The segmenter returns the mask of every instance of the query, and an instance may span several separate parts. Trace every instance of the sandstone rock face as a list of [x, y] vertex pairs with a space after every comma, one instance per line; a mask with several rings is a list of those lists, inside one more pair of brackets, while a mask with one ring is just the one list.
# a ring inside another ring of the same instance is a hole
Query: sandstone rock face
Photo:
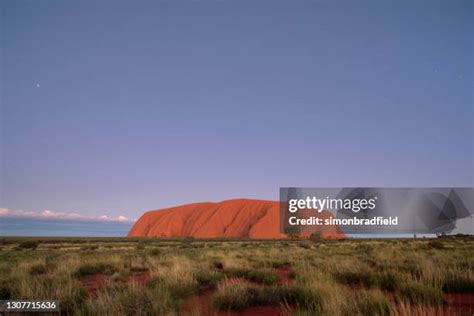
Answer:
[[[287, 236], [280, 232], [279, 212], [280, 203], [276, 201], [238, 199], [214, 203], [209, 202], [189, 204], [175, 207], [147, 212], [141, 216], [129, 232], [128, 237], [181, 237], [190, 236], [198, 238], [236, 238], [269, 239], [283, 238]], [[335, 228], [322, 233], [321, 237], [337, 238], [341, 236]], [[326, 217], [328, 213], [322, 212], [321, 216]]]

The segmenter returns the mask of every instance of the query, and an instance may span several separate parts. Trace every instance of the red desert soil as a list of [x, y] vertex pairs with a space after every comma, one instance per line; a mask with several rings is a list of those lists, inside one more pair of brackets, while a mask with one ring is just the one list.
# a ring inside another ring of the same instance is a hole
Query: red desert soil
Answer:
[[215, 310], [212, 306], [212, 300], [214, 291], [208, 290], [190, 298], [186, 300], [184, 304], [183, 311], [180, 315], [194, 315], [197, 311], [197, 315], [208, 316], [266, 316], [270, 315], [279, 316], [287, 316], [292, 313], [283, 306], [259, 306], [248, 308], [243, 311], [219, 311]]
[[[197, 295], [190, 297], [184, 301], [184, 303], [182, 315], [192, 315], [197, 312], [198, 315], [207, 316], [265, 316], [269, 315], [280, 316], [286, 316], [290, 315], [294, 312], [290, 306], [278, 305], [256, 306], [248, 308], [242, 311], [217, 311], [212, 306], [212, 300], [216, 289], [211, 289], [204, 287], [204, 290]], [[279, 284], [288, 284], [295, 281], [287, 276], [292, 272], [291, 267], [287, 266], [275, 270], [275, 273], [279, 276], [280, 280]], [[224, 280], [227, 284], [235, 282], [236, 283], [251, 283], [248, 281], [243, 279], [235, 278]]]
[[[89, 275], [82, 278], [81, 279], [82, 286], [86, 289], [89, 296], [93, 298], [97, 298], [97, 291], [112, 282], [112, 275], [98, 274], [92, 274], [94, 275]], [[135, 283], [143, 286], [147, 283], [150, 278], [149, 272], [135, 272], [130, 275], [125, 281], [128, 283]], [[124, 282], [123, 278], [115, 282]]]
[[[287, 237], [280, 232], [280, 202], [274, 201], [243, 199], [238, 199], [215, 203], [207, 202], [190, 204], [147, 212], [140, 217], [128, 234], [129, 237], [180, 237], [191, 236], [199, 238], [216, 238], [220, 237], [235, 238], [268, 239], [282, 238]], [[344, 238], [344, 234], [340, 233], [336, 227], [325, 227], [321, 233], [321, 237], [332, 238]], [[320, 213], [312, 212], [312, 216], [326, 218], [330, 216], [329, 212], [324, 211]], [[307, 231], [303, 235], [310, 235]]]
[[108, 284], [110, 281], [111, 283], [111, 278], [109, 275], [99, 274], [95, 274], [93, 275], [89, 275], [82, 278], [81, 279], [82, 286], [86, 289], [89, 296], [93, 298], [97, 298], [97, 291], [101, 288]]
[[474, 315], [474, 293], [450, 293], [445, 295], [445, 298], [450, 307], [454, 310], [456, 315], [467, 315], [471, 316]]
[[290, 266], [286, 266], [279, 269], [276, 269], [275, 273], [279, 276], [280, 282], [278, 283], [283, 284], [289, 284], [293, 282], [294, 281], [292, 277], [291, 279], [291, 274], [293, 271]]

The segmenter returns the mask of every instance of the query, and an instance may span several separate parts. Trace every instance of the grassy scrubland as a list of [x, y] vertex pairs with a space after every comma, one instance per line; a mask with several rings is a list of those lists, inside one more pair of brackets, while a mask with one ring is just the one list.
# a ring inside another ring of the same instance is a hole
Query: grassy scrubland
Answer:
[[[450, 302], [450, 295], [470, 295], [474, 293], [474, 240], [469, 238], [438, 240], [363, 240], [327, 241], [291, 240], [258, 241], [173, 239], [79, 238], [0, 238], [0, 299], [57, 299], [64, 314], [101, 315], [178, 315], [183, 314], [200, 315], [199, 305], [185, 308], [187, 299], [211, 292], [209, 303], [215, 311], [243, 311], [253, 306], [281, 306], [280, 312], [297, 315], [417, 315], [458, 314], [469, 310], [469, 304], [461, 309]], [[284, 280], [279, 272], [283, 268], [287, 273]], [[97, 275], [105, 282], [96, 281]]]

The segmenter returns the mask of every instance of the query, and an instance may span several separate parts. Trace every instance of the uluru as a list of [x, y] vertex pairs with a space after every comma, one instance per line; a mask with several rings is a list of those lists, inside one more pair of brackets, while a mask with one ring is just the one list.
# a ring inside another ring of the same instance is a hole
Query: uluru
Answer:
[[[128, 233], [128, 237], [179, 237], [212, 238], [238, 238], [261, 239], [271, 239], [286, 238], [287, 236], [280, 231], [280, 202], [276, 201], [245, 199], [237, 199], [218, 202], [209, 202], [195, 203], [146, 212], [137, 221]], [[326, 227], [321, 233], [321, 237], [332, 238], [340, 238], [345, 236], [335, 227]], [[319, 215], [324, 218], [330, 216], [329, 212], [324, 211]]]

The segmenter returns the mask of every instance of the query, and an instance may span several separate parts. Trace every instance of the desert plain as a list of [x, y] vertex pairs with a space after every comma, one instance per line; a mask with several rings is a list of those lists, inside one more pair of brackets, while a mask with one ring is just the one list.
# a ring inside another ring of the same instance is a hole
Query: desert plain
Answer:
[[239, 239], [157, 238], [50, 238], [0, 237], [0, 299], [53, 299], [58, 301], [63, 315], [472, 315], [474, 311], [474, 239], [468, 236], [431, 239], [349, 239], [331, 240], [318, 238], [261, 240]]

